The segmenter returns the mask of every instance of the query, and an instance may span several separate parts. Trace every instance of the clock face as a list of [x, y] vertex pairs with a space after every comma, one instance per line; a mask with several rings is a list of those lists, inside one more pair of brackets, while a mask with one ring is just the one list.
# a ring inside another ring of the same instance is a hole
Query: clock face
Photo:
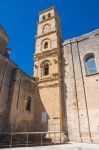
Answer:
[[43, 33], [45, 33], [49, 32], [51, 28], [50, 24], [46, 24], [43, 28]]

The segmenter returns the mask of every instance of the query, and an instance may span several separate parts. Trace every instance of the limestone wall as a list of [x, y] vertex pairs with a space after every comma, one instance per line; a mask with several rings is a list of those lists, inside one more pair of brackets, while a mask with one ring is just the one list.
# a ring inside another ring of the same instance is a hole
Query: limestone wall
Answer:
[[16, 66], [16, 65], [4, 57], [0, 55], [0, 132], [5, 130], [6, 132], [8, 123], [9, 112], [11, 103], [12, 88], [13, 82], [14, 69]]
[[[98, 143], [99, 135], [98, 136], [99, 124], [99, 108], [98, 110], [99, 102], [99, 74], [99, 30], [97, 30], [90, 33], [77, 38], [74, 38], [63, 43], [63, 49], [62, 53], [63, 59], [62, 57], [63, 63], [63, 70], [64, 74], [63, 74], [64, 94], [64, 100], [66, 103], [66, 110], [67, 114], [64, 114], [67, 116], [67, 120], [68, 134], [69, 140], [76, 141], [89, 142]], [[86, 72], [84, 58], [87, 53], [92, 53], [94, 54], [97, 67], [97, 73], [92, 75], [87, 75]]]
[[[0, 55], [0, 132], [7, 131], [12, 131], [10, 132], [19, 131], [41, 131], [41, 112], [43, 112], [43, 106], [41, 102], [39, 93], [37, 85], [35, 80], [31, 77], [30, 77], [17, 68], [17, 65], [15, 64], [5, 57]], [[30, 110], [27, 110], [27, 102], [28, 96], [31, 97]]]
[[[40, 107], [40, 101], [38, 105], [37, 106], [37, 101], [39, 101], [39, 93], [37, 91], [38, 89], [36, 83], [33, 78], [30, 77], [25, 74], [20, 70], [17, 70], [16, 73], [14, 87], [12, 99], [11, 109], [9, 122], [9, 126], [11, 131], [25, 131], [29, 132], [30, 131], [34, 131], [39, 130], [37, 124], [40, 124], [40, 108], [42, 105]], [[27, 110], [27, 105], [28, 95], [31, 99], [30, 106], [30, 110]], [[39, 110], [38, 108], [39, 107]]]

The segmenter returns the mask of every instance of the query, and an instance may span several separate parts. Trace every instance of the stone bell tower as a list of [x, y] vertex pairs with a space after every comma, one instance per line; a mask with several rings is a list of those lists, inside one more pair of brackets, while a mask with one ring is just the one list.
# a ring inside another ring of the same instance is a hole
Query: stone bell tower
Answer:
[[37, 29], [36, 44], [36, 48], [34, 58], [34, 77], [37, 77], [38, 79], [38, 84], [40, 96], [41, 101], [45, 109], [45, 112], [42, 112], [41, 117], [41, 122], [43, 129], [41, 130], [46, 131], [62, 131], [62, 122], [63, 118], [62, 113], [62, 108], [61, 89], [61, 66], [60, 68], [61, 60], [61, 46], [62, 40], [61, 36], [60, 19], [55, 8], [53, 7], [50, 8], [44, 11], [40, 12], [39, 16], [39, 20]]

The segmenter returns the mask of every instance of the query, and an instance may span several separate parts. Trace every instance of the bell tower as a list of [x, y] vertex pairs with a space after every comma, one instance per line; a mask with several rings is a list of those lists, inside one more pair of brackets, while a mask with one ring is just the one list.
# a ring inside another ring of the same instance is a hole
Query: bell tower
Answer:
[[[62, 118], [63, 120], [62, 112], [62, 108], [61, 89], [61, 66], [60, 68], [61, 60], [61, 46], [62, 40], [60, 24], [60, 19], [55, 8], [56, 7], [52, 7], [48, 9], [41, 12], [40, 12], [39, 16], [39, 20], [37, 29], [36, 44], [36, 48], [34, 58], [34, 77], [37, 77], [38, 79], [38, 84], [41, 101], [46, 111], [47, 112], [42, 112], [41, 122], [43, 127], [46, 127], [42, 130], [53, 131], [62, 131]], [[46, 124], [46, 125], [43, 124], [47, 123]]]

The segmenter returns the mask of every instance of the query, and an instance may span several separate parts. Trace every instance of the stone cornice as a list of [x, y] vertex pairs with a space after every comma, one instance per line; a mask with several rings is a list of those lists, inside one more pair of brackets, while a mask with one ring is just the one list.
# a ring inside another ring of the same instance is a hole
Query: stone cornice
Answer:
[[59, 83], [61, 80], [61, 75], [59, 73], [55, 73], [53, 74], [51, 75], [53, 76], [49, 76], [45, 78], [43, 78], [37, 81], [39, 83], [37, 84], [48, 82], [58, 81]]
[[46, 58], [52, 56], [60, 55], [60, 51], [56, 48], [55, 49], [44, 51], [40, 53], [34, 55], [34, 61], [36, 61], [42, 59], [46, 57]]
[[55, 30], [49, 32], [41, 35], [36, 36], [36, 39], [38, 39], [45, 36], [52, 34], [56, 32], [57, 32], [56, 28]]

